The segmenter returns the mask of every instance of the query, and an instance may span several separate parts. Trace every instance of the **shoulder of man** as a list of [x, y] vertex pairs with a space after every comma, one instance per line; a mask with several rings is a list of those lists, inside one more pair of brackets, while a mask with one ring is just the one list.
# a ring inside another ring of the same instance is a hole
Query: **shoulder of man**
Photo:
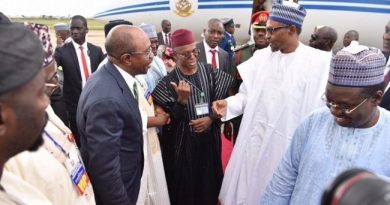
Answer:
[[246, 43], [236, 47], [234, 51], [235, 53], [240, 52], [242, 52], [242, 50], [250, 49], [254, 44], [250, 42], [248, 42]]
[[89, 48], [97, 48], [95, 49], [101, 50], [101, 47], [91, 43], [87, 42], [88, 49]]
[[237, 65], [240, 63], [241, 63], [241, 57], [243, 53], [247, 53], [247, 52], [251, 53], [252, 47], [255, 44], [248, 42], [246, 43], [236, 47], [235, 51], [234, 49], [235, 57], [235, 61]]

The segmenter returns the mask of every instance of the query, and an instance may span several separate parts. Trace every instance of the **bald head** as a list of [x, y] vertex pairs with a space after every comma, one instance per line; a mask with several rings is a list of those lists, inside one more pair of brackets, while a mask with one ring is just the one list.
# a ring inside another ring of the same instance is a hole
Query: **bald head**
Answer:
[[358, 41], [359, 39], [359, 33], [355, 30], [349, 30], [349, 31], [345, 33], [343, 43], [344, 46], [346, 47], [350, 45], [351, 41], [356, 40], [354, 41]]
[[149, 39], [148, 37], [140, 28], [128, 25], [120, 25], [115, 27], [108, 33], [105, 44], [105, 48], [107, 52], [108, 55], [117, 59], [120, 58], [121, 55], [135, 50], [136, 48], [135, 42], [137, 42], [144, 41]]
[[108, 34], [106, 39], [105, 46], [108, 56], [108, 60], [112, 63], [118, 66], [123, 70], [133, 76], [140, 74], [146, 74], [150, 64], [154, 56], [152, 52], [151, 43], [148, 37], [142, 29], [128, 25], [120, 25], [113, 28]]

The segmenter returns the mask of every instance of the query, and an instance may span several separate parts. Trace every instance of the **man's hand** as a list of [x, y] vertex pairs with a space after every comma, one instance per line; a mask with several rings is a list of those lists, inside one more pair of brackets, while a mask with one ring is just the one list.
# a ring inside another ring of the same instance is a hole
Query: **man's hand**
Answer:
[[169, 124], [171, 120], [170, 117], [170, 115], [164, 111], [164, 109], [162, 107], [155, 105], [155, 113], [156, 117], [162, 117], [164, 120], [164, 125], [167, 124]]
[[169, 114], [164, 112], [165, 113], [156, 113], [156, 116], [155, 117], [159, 126], [163, 126], [167, 124], [169, 124], [170, 120], [170, 116]]
[[182, 104], [187, 104], [188, 100], [191, 90], [190, 85], [186, 82], [184, 80], [180, 80], [178, 85], [174, 82], [170, 82], [170, 83], [173, 87], [178, 96], [178, 97], [177, 101]]
[[224, 116], [225, 116], [227, 109], [227, 101], [225, 100], [216, 100], [218, 101], [214, 101], [212, 105], [212, 110], [214, 114], [216, 117], [220, 118]]
[[207, 128], [209, 128], [212, 123], [212, 121], [211, 117], [207, 116], [195, 120], [191, 120], [189, 124], [189, 125], [193, 127], [196, 133], [200, 133], [204, 132]]

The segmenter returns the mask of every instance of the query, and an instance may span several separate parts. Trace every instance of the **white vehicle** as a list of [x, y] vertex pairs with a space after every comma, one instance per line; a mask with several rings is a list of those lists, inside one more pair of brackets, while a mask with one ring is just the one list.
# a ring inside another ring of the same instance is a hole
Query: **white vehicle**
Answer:
[[[113, 1], [107, 1], [106, 5], [101, 5], [102, 11], [96, 14], [95, 18], [106, 21], [118, 19], [124, 19], [129, 21], [136, 25], [143, 23], [154, 24], [159, 31], [161, 28], [161, 20], [166, 19], [170, 20], [172, 24], [172, 31], [182, 27], [193, 31], [197, 40], [201, 40], [201, 34], [207, 25], [207, 21], [212, 18], [232, 17], [236, 25], [235, 39], [242, 44], [250, 39], [248, 33], [253, 6], [260, 0], [117, 0]], [[322, 25], [327, 25], [335, 28], [338, 33], [338, 40], [335, 47], [341, 46], [344, 34], [349, 30], [358, 30], [360, 38], [359, 41], [363, 44], [382, 48], [382, 38], [385, 26], [390, 20], [390, 0], [300, 0], [299, 3], [305, 7], [307, 11], [307, 15], [305, 19], [301, 36], [301, 41], [307, 44], [315, 26]], [[272, 4], [272, 0], [266, 0], [265, 4], [268, 11]]]

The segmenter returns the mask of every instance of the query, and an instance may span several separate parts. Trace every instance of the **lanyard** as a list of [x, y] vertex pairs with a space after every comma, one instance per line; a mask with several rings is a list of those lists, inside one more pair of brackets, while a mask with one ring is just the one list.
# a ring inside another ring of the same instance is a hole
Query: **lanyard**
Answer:
[[53, 143], [57, 148], [59, 148], [62, 153], [69, 158], [69, 153], [66, 152], [63, 147], [59, 144], [58, 143], [58, 142], [54, 140], [54, 139], [46, 130], [45, 128], [44, 132], [46, 135]]
[[[183, 77], [181, 75], [177, 70], [178, 69], [175, 69], [177, 76], [179, 80], [180, 82], [180, 80], [184, 80], [185, 81], [193, 87], [199, 92], [200, 92], [200, 93], [202, 97], [204, 96], [204, 92], [195, 85]], [[201, 81], [201, 79], [199, 75], [199, 71], [198, 74], [199, 81]]]

